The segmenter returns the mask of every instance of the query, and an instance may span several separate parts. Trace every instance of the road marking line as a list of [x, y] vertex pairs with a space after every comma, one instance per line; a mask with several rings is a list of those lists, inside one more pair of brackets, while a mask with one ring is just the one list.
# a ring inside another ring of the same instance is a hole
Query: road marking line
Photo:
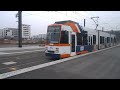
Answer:
[[30, 51], [26, 51], [18, 52], [9, 53], [12, 54], [21, 53], [32, 52], [41, 51], [45, 51], [43, 50], [34, 50]]
[[72, 57], [67, 58], [59, 60], [46, 63], [34, 66], [29, 67], [22, 69], [21, 69], [14, 71], [1, 74], [0, 75], [0, 79], [2, 79], [10, 77], [24, 73], [35, 70], [49, 66], [60, 63], [74, 59], [88, 55], [99, 52], [109, 49], [119, 46], [120, 46], [120, 45], [118, 45], [108, 48], [100, 50], [93, 52], [88, 53], [80, 55], [79, 55]]
[[4, 55], [15, 54], [25, 53], [30, 52], [34, 52], [41, 51], [45, 51], [43, 50], [34, 50], [30, 51], [25, 51], [19, 52], [7, 53], [3, 53], [1, 54], [0, 52], [0, 55]]
[[9, 53], [0, 52], [0, 55], [9, 54]]
[[1, 64], [7, 65], [16, 64], [18, 62], [14, 62], [13, 61], [9, 62], [5, 62]]
[[15, 50], [25, 50], [38, 49], [44, 49], [46, 47], [24, 47], [20, 48], [16, 47], [13, 47], [9, 48], [0, 48], [0, 51], [6, 51], [10, 50], [8, 51]]

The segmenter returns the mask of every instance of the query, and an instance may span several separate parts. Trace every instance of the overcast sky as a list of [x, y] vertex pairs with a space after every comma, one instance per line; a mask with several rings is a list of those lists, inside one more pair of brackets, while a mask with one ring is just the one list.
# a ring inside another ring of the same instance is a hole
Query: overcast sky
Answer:
[[[45, 34], [47, 30], [47, 26], [50, 24], [52, 24], [56, 21], [68, 20], [72, 20], [77, 22], [81, 25], [83, 26], [83, 20], [86, 19], [86, 27], [92, 28], [95, 29], [95, 24], [92, 19], [89, 19], [92, 17], [99, 16], [98, 22], [99, 26], [98, 29], [102, 29], [103, 26], [104, 28], [104, 30], [110, 30], [114, 29], [113, 30], [117, 28], [118, 29], [120, 29], [120, 11], [60, 11], [56, 12], [52, 11], [23, 11], [22, 14], [23, 24], [27, 24], [31, 25], [31, 33], [32, 35]], [[17, 24], [18, 25], [16, 21], [17, 21], [17, 18], [15, 16], [17, 13], [17, 11], [0, 11], [0, 29], [7, 27], [12, 27], [17, 28]]]

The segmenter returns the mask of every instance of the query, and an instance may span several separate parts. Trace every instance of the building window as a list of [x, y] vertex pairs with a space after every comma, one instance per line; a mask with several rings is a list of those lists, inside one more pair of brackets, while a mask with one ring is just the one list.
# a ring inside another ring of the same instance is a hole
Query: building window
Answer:
[[23, 31], [26, 32], [30, 32], [28, 31]]

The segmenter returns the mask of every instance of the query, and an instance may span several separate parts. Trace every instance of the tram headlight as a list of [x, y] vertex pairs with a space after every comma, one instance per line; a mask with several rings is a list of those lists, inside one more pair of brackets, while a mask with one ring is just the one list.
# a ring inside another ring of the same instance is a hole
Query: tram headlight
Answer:
[[59, 53], [59, 48], [56, 48], [56, 49], [55, 53]]

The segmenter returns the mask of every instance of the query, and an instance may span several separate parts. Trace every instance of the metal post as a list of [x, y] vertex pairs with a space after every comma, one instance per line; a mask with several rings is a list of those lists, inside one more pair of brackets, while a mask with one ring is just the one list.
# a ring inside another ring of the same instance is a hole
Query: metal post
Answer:
[[100, 33], [98, 29], [98, 49], [99, 51], [100, 49], [100, 34], [99, 33]]
[[85, 18], [84, 20], [84, 28], [85, 26]]
[[18, 44], [19, 42], [18, 47], [22, 47], [22, 11], [18, 11], [18, 41], [19, 39]]

